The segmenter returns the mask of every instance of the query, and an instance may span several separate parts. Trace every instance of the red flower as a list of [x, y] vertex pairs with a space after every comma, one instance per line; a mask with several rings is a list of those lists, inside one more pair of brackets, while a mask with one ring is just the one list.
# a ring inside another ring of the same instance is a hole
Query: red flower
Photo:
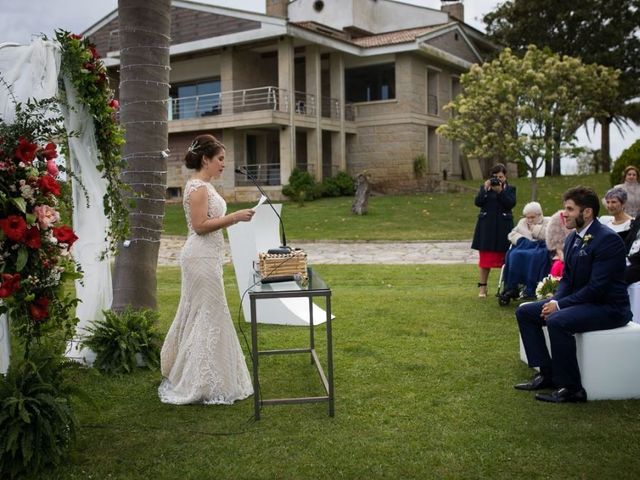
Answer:
[[52, 142], [50, 142], [40, 152], [44, 158], [48, 160], [56, 158], [58, 155], [56, 149], [56, 144]]
[[20, 288], [20, 273], [14, 274], [1, 274], [0, 291], [0, 298], [6, 298], [12, 295], [16, 291]]
[[24, 242], [29, 248], [34, 249], [39, 249], [41, 246], [41, 242], [40, 231], [38, 227], [32, 225], [26, 232]]
[[15, 152], [15, 156], [18, 160], [23, 162], [27, 164], [31, 164], [35, 157], [38, 148], [37, 144], [32, 143], [28, 141], [21, 136], [19, 139], [19, 144]]
[[82, 38], [82, 36], [77, 34], [69, 34], [69, 37], [76, 40], [81, 40]]
[[90, 46], [88, 47], [91, 53], [93, 58], [95, 59], [99, 59], [100, 57], [100, 56], [97, 51], [95, 47], [94, 46]]
[[0, 219], [0, 227], [9, 239], [15, 242], [21, 242], [25, 235], [27, 229], [27, 225], [25, 220], [22, 216], [16, 215], [10, 215], [6, 218]]
[[67, 243], [70, 248], [78, 238], [70, 227], [64, 225], [60, 227], [53, 227], [52, 232], [55, 238], [61, 243]]
[[119, 108], [119, 101], [115, 99], [111, 99], [108, 105], [110, 107], [115, 110], [118, 110]]
[[60, 186], [53, 176], [46, 174], [38, 179], [38, 186], [44, 195], [50, 192], [55, 196], [60, 196], [61, 191]]
[[40, 322], [46, 319], [49, 315], [48, 308], [50, 300], [46, 297], [41, 297], [29, 305], [29, 312], [32, 318], [36, 322]]

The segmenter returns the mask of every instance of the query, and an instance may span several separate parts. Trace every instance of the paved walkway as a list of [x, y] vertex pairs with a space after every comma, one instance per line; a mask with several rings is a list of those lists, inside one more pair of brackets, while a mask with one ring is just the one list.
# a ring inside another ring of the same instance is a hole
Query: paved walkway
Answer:
[[[470, 250], [470, 241], [434, 241], [432, 242], [405, 242], [401, 243], [375, 242], [291, 242], [291, 246], [306, 251], [310, 264], [452, 264], [456, 263], [477, 264], [478, 256], [476, 250]], [[159, 265], [177, 266], [180, 250], [184, 242], [184, 237], [178, 236], [163, 236], [160, 247], [159, 260]], [[225, 259], [230, 262], [229, 248], [227, 244]]]

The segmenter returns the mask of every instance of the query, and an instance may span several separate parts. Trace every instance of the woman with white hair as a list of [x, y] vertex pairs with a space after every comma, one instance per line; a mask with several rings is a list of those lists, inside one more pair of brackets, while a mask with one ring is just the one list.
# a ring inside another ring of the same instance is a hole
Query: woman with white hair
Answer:
[[521, 238], [525, 238], [531, 241], [538, 240], [543, 240], [547, 221], [544, 219], [541, 205], [537, 202], [528, 202], [523, 209], [523, 217], [507, 236], [512, 245], [515, 246]]
[[632, 216], [625, 212], [625, 209], [628, 197], [627, 191], [623, 188], [617, 186], [607, 191], [604, 197], [604, 200], [609, 216], [604, 216], [599, 219], [601, 223], [618, 233], [624, 241], [631, 227]]
[[505, 266], [503, 272], [504, 292], [500, 295], [501, 303], [507, 304], [511, 298], [520, 298], [520, 285], [524, 286], [522, 296], [527, 298], [534, 296], [536, 284], [547, 273], [550, 266], [549, 256], [544, 242], [546, 229], [548, 221], [543, 215], [542, 206], [537, 202], [529, 202], [523, 208], [523, 217], [507, 236], [512, 245], [507, 255]]

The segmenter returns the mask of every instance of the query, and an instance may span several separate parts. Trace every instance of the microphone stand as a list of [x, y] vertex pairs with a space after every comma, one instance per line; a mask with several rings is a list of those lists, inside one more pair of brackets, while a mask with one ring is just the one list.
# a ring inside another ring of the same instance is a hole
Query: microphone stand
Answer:
[[267, 202], [279, 220], [281, 235], [282, 244], [279, 248], [267, 250], [269, 254], [287, 254], [291, 252], [291, 247], [287, 246], [285, 230], [283, 221], [280, 215], [275, 208], [271, 201], [270, 197], [266, 193], [261, 187], [253, 175], [244, 167], [240, 168], [236, 168], [235, 172], [239, 174], [244, 175], [250, 179], [260, 192], [265, 197]]

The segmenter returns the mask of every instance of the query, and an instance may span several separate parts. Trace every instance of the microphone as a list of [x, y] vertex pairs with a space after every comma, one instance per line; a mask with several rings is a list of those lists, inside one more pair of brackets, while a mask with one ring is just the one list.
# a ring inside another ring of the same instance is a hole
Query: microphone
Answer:
[[257, 187], [261, 194], [265, 196], [267, 202], [279, 220], [280, 229], [281, 233], [282, 245], [278, 248], [273, 249], [269, 249], [267, 253], [272, 254], [287, 254], [291, 252], [291, 247], [287, 246], [285, 230], [283, 221], [280, 215], [273, 205], [270, 198], [266, 193], [261, 187], [255, 178], [244, 166], [240, 168], [236, 168], [235, 172], [239, 174], [244, 175], [249, 178], [256, 187]]

